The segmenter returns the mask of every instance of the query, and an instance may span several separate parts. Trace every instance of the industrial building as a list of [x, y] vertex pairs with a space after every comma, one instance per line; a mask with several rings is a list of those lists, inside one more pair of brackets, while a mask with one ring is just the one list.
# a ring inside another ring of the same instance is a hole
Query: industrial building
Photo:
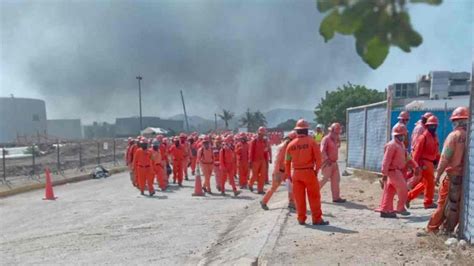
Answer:
[[415, 82], [407, 83], [396, 83], [389, 86], [389, 88], [392, 92], [393, 97], [396, 105], [400, 106], [405, 105], [414, 100], [431, 100], [452, 99], [459, 98], [467, 100], [471, 90], [471, 74], [467, 72], [432, 71], [428, 74], [419, 76]]
[[47, 135], [47, 123], [45, 102], [43, 100], [24, 98], [18, 98], [11, 96], [13, 97], [0, 97], [0, 143], [29, 142]]
[[[117, 118], [115, 125], [115, 135], [118, 137], [124, 137], [138, 135], [140, 132], [140, 117], [130, 117], [128, 118]], [[174, 120], [162, 119], [158, 117], [142, 117], [143, 128], [152, 127], [156, 128], [160, 128], [175, 132], [180, 132], [184, 130], [184, 124], [182, 120]]]
[[83, 138], [83, 131], [81, 121], [80, 119], [52, 119], [47, 121], [47, 132], [50, 137], [55, 137], [61, 139], [75, 140]]

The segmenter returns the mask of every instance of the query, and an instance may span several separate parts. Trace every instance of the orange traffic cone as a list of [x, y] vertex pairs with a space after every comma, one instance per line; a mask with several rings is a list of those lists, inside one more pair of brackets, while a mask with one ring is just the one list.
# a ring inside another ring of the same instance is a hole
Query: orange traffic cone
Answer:
[[45, 169], [46, 179], [45, 194], [45, 198], [42, 199], [44, 200], [55, 200], [56, 198], [53, 191], [51, 179], [49, 167]]
[[191, 195], [194, 196], [205, 196], [205, 195], [202, 189], [202, 186], [200, 173], [200, 169], [198, 167], [197, 172], [197, 173], [195, 177], [195, 189], [193, 194]]

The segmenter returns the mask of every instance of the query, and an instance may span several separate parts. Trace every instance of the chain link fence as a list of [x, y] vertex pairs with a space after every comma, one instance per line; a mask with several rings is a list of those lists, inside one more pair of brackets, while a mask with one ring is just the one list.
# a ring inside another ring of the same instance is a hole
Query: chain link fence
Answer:
[[21, 182], [25, 180], [32, 180], [41, 181], [44, 177], [44, 172], [45, 168], [49, 168], [53, 174], [61, 176], [68, 176], [81, 173], [90, 173], [97, 165], [101, 165], [108, 169], [117, 166], [124, 165], [124, 155], [128, 142], [124, 139], [102, 139], [104, 140], [68, 142], [60, 141], [50, 144], [33, 144], [29, 146], [6, 148], [1, 148], [2, 172], [1, 181], [5, 184], [9, 184]]
[[465, 163], [465, 174], [463, 180], [463, 187], [464, 195], [462, 207], [461, 226], [461, 232], [462, 236], [468, 240], [472, 244], [474, 244], [474, 176], [473, 178], [474, 172], [474, 95], [471, 94], [470, 108], [471, 112], [471, 117], [470, 130], [468, 130], [469, 137], [467, 143], [467, 151]]

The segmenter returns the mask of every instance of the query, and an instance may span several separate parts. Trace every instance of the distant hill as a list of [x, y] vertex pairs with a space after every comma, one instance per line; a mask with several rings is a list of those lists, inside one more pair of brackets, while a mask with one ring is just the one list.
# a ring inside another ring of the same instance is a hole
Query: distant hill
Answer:
[[[267, 127], [275, 127], [279, 124], [288, 120], [289, 119], [293, 119], [297, 120], [303, 118], [312, 123], [315, 117], [314, 112], [309, 110], [295, 109], [291, 109], [277, 108], [264, 113], [267, 120]], [[194, 116], [188, 116], [189, 125], [191, 130], [194, 131], [206, 132], [215, 128], [214, 119], [208, 119], [198, 116], [192, 115]], [[234, 118], [229, 123], [229, 127], [232, 129], [239, 127], [239, 121], [243, 116], [243, 114], [236, 114]], [[168, 119], [175, 120], [184, 120], [184, 115], [182, 114], [172, 116]], [[224, 128], [224, 122], [218, 117], [218, 128]]]

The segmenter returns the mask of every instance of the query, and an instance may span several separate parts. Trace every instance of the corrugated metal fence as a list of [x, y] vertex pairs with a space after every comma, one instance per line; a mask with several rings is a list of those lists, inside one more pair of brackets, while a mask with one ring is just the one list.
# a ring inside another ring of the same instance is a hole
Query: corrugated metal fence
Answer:
[[347, 163], [347, 167], [356, 168], [379, 172], [381, 168], [381, 164], [384, 150], [383, 148], [388, 138], [388, 132], [387, 127], [390, 115], [387, 111], [387, 101], [379, 103], [347, 109]]
[[461, 228], [461, 232], [464, 238], [465, 238], [472, 244], [474, 244], [474, 176], [474, 126], [474, 95], [471, 93], [470, 111], [471, 109], [471, 122], [470, 127], [468, 149], [467, 149], [465, 173], [463, 181], [463, 187], [464, 195], [462, 213]]

